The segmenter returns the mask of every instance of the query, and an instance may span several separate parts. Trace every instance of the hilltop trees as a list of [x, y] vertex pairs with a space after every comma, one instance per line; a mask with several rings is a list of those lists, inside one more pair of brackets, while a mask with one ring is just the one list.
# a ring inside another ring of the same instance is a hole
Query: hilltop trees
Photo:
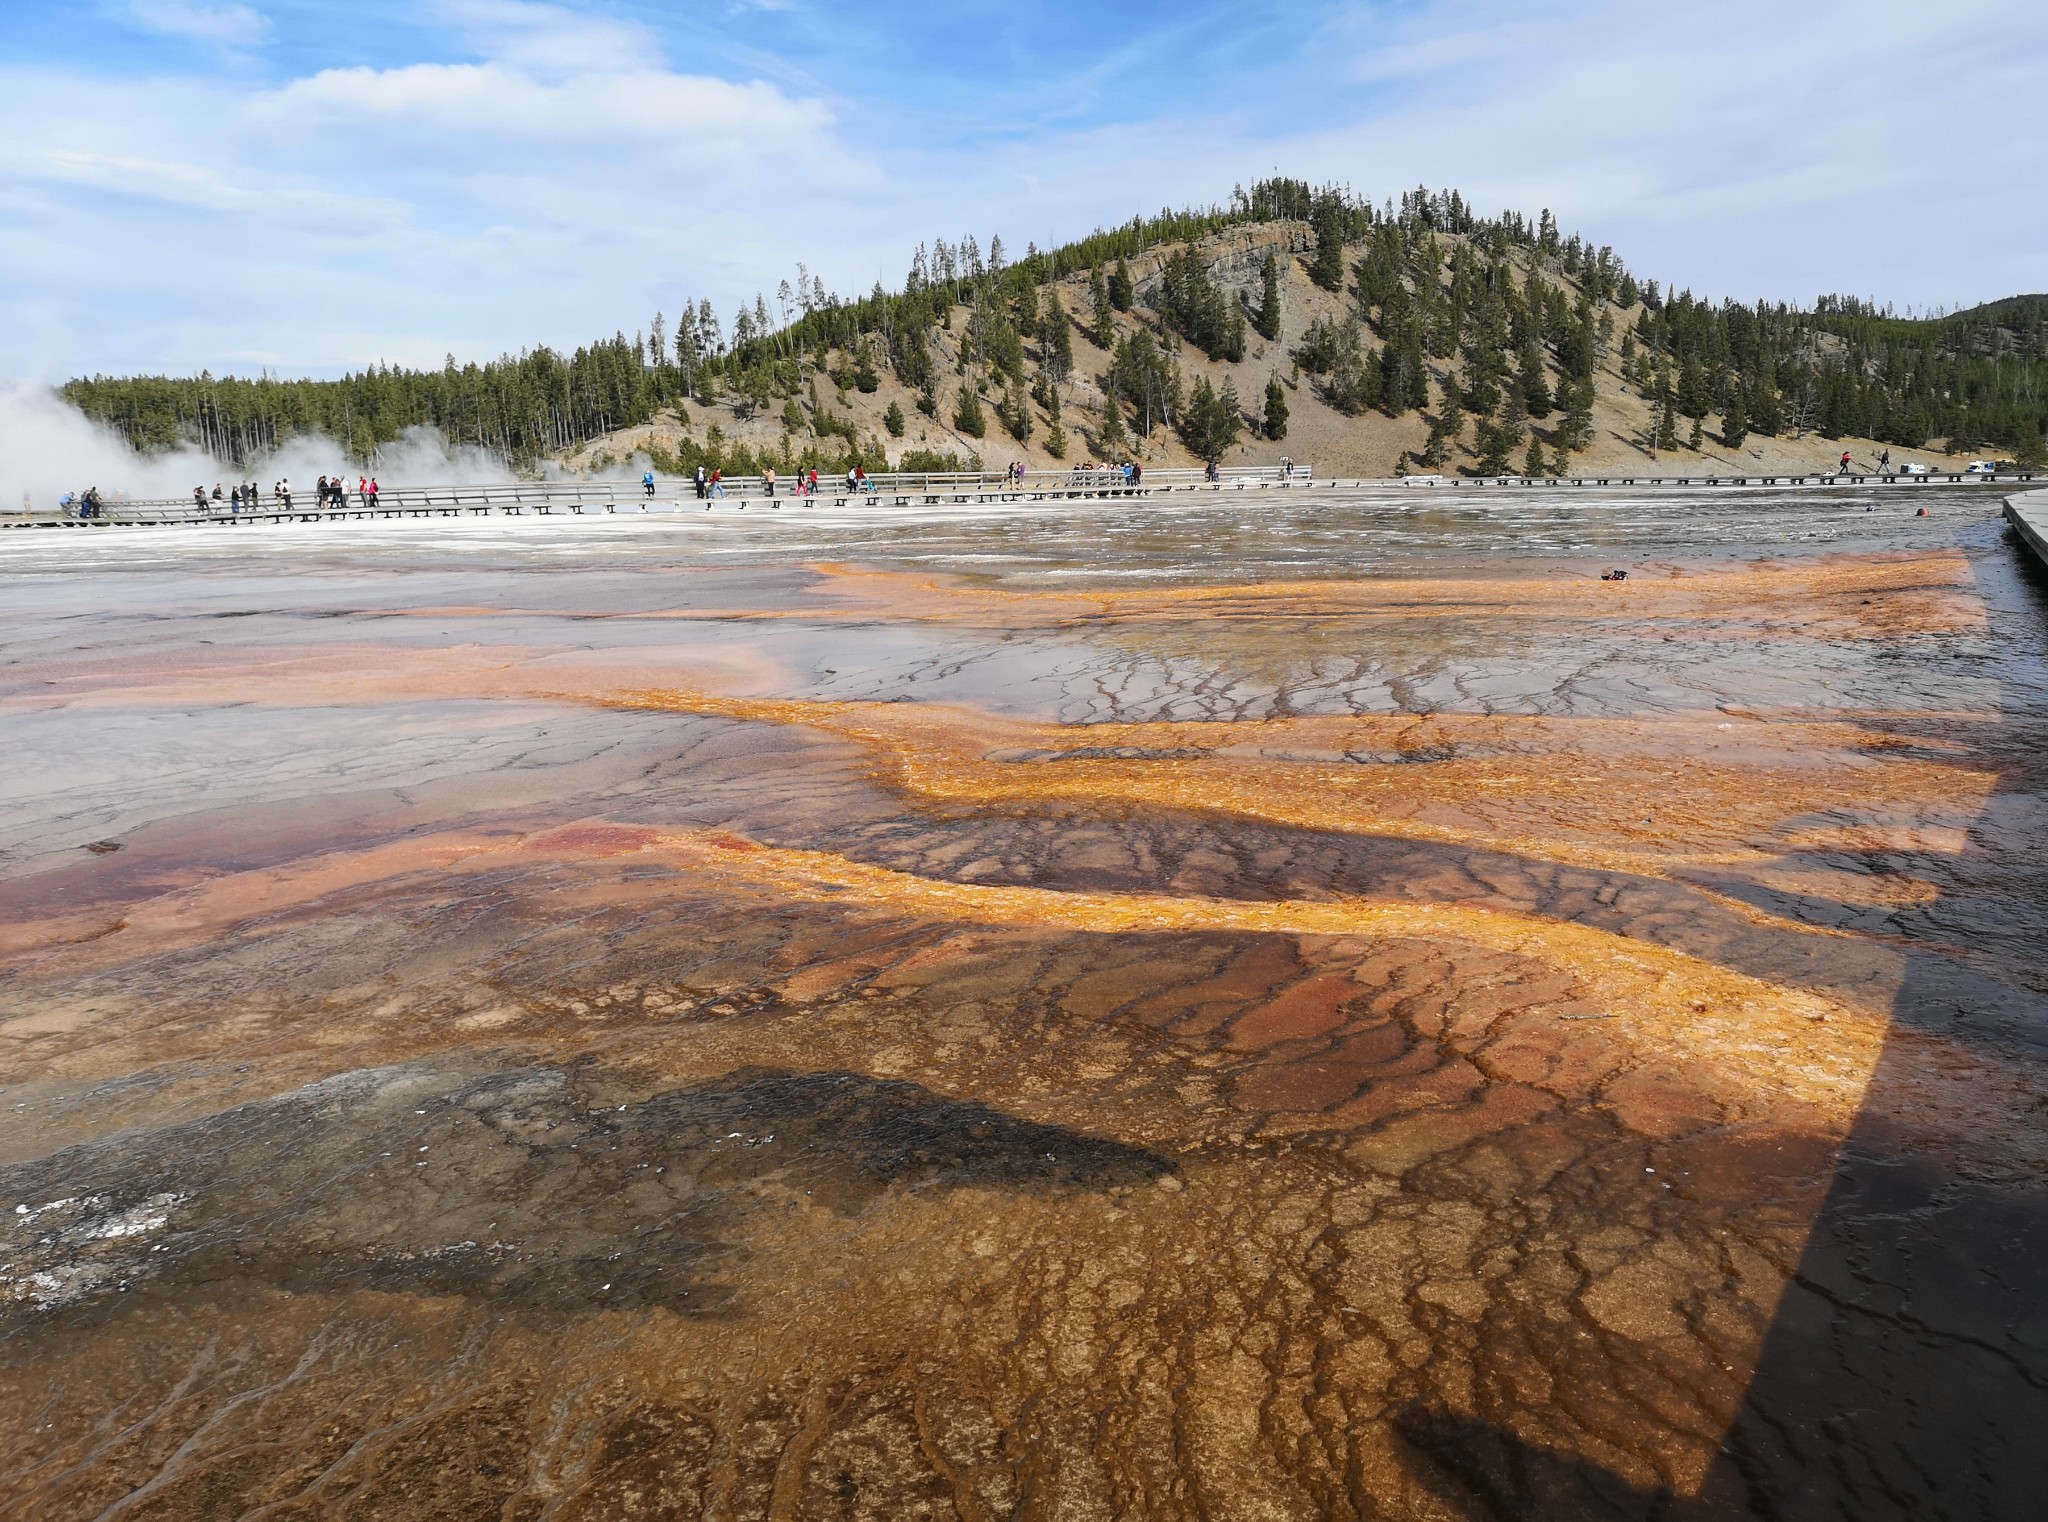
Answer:
[[[1261, 256], [1254, 302], [1227, 292], [1189, 245], [1220, 229], [1278, 217], [1310, 224], [1310, 276], [1332, 293], [1297, 349], [1317, 395], [1350, 416], [1376, 406], [1392, 417], [1431, 403], [1431, 374], [1456, 380], [1459, 402], [1524, 450], [1524, 426], [1563, 413], [1549, 435], [1552, 450], [1585, 449], [1593, 438], [1593, 383], [1614, 361], [1650, 405], [1643, 448], [1676, 449], [1681, 431], [1704, 446], [1706, 418], [1719, 412], [1722, 443], [1790, 432], [1869, 437], [1903, 446], [2036, 448], [2048, 421], [2048, 298], [2019, 298], [1937, 318], [1902, 318], [1852, 297], [1825, 297], [1810, 308], [1709, 301], [1635, 277], [1612, 252], [1563, 233], [1552, 218], [1481, 217], [1455, 193], [1410, 190], [1381, 211], [1343, 189], [1274, 178], [1233, 194], [1229, 206], [1160, 212], [1012, 262], [970, 236], [919, 246], [901, 290], [842, 299], [805, 271], [722, 319], [707, 300], [565, 353], [546, 348], [421, 370], [377, 364], [331, 381], [220, 377], [95, 377], [69, 382], [66, 397], [146, 451], [194, 443], [235, 466], [300, 435], [322, 433], [363, 464], [407, 429], [424, 426], [522, 465], [668, 413], [685, 426], [684, 401], [774, 418], [826, 367], [851, 390], [874, 391], [891, 370], [927, 416], [940, 416], [939, 354], [1005, 401], [1035, 379], [1039, 407], [1073, 371], [1070, 309], [1112, 363], [1111, 396], [1145, 429], [1181, 421], [1180, 341], [1219, 361], [1243, 355], [1246, 325], [1270, 340], [1280, 334], [1283, 266]], [[1150, 314], [1134, 314], [1134, 263], [1157, 260], [1159, 330], [1136, 342]], [[688, 445], [706, 460], [739, 447], [722, 436]]]
[[1326, 290], [1342, 291], [1345, 279], [1343, 224], [1342, 208], [1334, 197], [1325, 197], [1317, 203], [1314, 224], [1316, 239], [1316, 254], [1308, 272], [1314, 283]]

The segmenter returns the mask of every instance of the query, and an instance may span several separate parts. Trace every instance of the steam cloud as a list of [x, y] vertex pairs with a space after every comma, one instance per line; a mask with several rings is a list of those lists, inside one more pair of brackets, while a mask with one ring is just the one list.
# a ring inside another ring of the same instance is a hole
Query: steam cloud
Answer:
[[[0, 509], [22, 506], [48, 510], [65, 494], [97, 486], [106, 500], [187, 499], [195, 486], [232, 485], [236, 479], [254, 479], [267, 490], [272, 481], [286, 476], [300, 492], [309, 491], [317, 476], [339, 474], [351, 481], [361, 472], [333, 440], [312, 435], [291, 439], [275, 453], [249, 464], [239, 472], [192, 445], [156, 455], [137, 452], [115, 431], [92, 420], [51, 388], [0, 380]], [[383, 487], [510, 482], [512, 475], [502, 460], [468, 445], [452, 451], [437, 430], [416, 427], [380, 450], [375, 473]]]

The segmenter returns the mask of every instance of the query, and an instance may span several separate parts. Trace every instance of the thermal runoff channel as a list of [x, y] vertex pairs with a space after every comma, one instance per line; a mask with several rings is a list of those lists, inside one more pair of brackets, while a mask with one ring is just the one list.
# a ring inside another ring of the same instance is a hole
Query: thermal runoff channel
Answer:
[[2048, 584], [2005, 535], [1992, 488], [1905, 494], [1863, 490], [1410, 491], [670, 513], [19, 532], [0, 542], [9, 837], [1, 868], [0, 1512], [18, 1517], [1759, 1517], [2030, 1514], [2046, 1478], [2048, 1222], [2042, 1195]]

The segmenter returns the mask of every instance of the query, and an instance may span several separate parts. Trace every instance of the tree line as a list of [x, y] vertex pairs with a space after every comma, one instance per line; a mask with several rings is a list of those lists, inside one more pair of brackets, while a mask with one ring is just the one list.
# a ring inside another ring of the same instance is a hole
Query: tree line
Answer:
[[[1253, 414], [1230, 383], [1182, 382], [1182, 345], [1227, 363], [1243, 358], [1249, 329], [1271, 340], [1280, 333], [1280, 268], [1269, 255], [1256, 292], [1225, 290], [1192, 244], [1236, 224], [1306, 223], [1307, 277], [1349, 300], [1303, 335], [1292, 356], [1323, 401], [1345, 414], [1425, 412], [1432, 423], [1419, 463], [1440, 466], [1470, 428], [1479, 469], [1540, 468], [1561, 468], [1591, 437], [1594, 370], [1612, 354], [1652, 409], [1651, 449], [1699, 447], [1710, 415], [1731, 448], [1752, 433], [1858, 434], [1917, 449], [1930, 437], [2037, 453], [2048, 414], [2048, 298], [2021, 298], [1938, 318], [1901, 318], [1850, 298], [1823, 297], [1812, 309], [1708, 302], [1637, 279], [1611, 250], [1562, 233], [1552, 215], [1482, 217], [1457, 193], [1418, 188], [1376, 205], [1343, 187], [1276, 178], [1235, 190], [1228, 205], [1161, 213], [1012, 260], [999, 237], [918, 244], [899, 290], [838, 297], [805, 268], [723, 321], [707, 300], [564, 354], [548, 348], [435, 370], [379, 364], [334, 380], [96, 376], [67, 383], [64, 394], [146, 451], [193, 441], [236, 466], [301, 435], [326, 434], [362, 464], [409, 429], [427, 426], [521, 466], [652, 418], [684, 397], [780, 417], [786, 428], [778, 465], [879, 465], [884, 451], [818, 390], [874, 392], [885, 365], [940, 420], [942, 371], [951, 364], [956, 397], [942, 421], [974, 440], [994, 424], [1027, 441], [1043, 415], [1055, 457], [1068, 448], [1059, 387], [1075, 368], [1075, 333], [1107, 355], [1102, 414], [1083, 421], [1106, 454], [1168, 426], [1202, 458], [1219, 458], [1247, 426], [1278, 438], [1287, 426], [1286, 392], [1275, 375]], [[765, 462], [714, 427], [669, 451], [673, 464], [741, 471]], [[1172, 245], [1149, 299], [1150, 323], [1117, 323], [1138, 301], [1131, 260]], [[1071, 314], [1053, 283], [1083, 275], [1086, 297]], [[885, 426], [900, 437], [906, 421], [892, 406]], [[1546, 447], [1535, 425], [1554, 417]]]

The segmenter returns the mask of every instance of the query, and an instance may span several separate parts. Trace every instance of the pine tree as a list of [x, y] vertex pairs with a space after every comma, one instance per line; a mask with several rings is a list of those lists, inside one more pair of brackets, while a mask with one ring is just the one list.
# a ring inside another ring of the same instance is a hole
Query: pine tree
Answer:
[[1135, 293], [1133, 280], [1125, 260], [1120, 257], [1110, 273], [1108, 283], [1108, 296], [1110, 304], [1116, 312], [1129, 312], [1132, 307]]
[[1105, 393], [1102, 404], [1102, 423], [1099, 432], [1099, 447], [1106, 456], [1113, 457], [1128, 448], [1128, 436], [1122, 415], [1121, 405], [1112, 394]]
[[1115, 329], [1112, 304], [1101, 266], [1091, 268], [1089, 285], [1092, 309], [1091, 339], [1097, 347], [1106, 351], [1114, 347]]
[[1782, 401], [1775, 388], [1766, 383], [1758, 386], [1748, 398], [1748, 421], [1753, 431], [1766, 437], [1775, 437], [1783, 431], [1785, 420]]
[[1065, 379], [1073, 369], [1073, 354], [1070, 322], [1056, 291], [1049, 291], [1047, 301], [1040, 317], [1041, 369], [1055, 382]]
[[893, 399], [884, 413], [884, 426], [892, 437], [903, 437], [906, 426], [906, 418], [899, 404]]
[[984, 411], [971, 379], [961, 386], [953, 421], [955, 428], [962, 433], [977, 439], [986, 436], [986, 420]]
[[1003, 402], [999, 410], [999, 416], [1007, 431], [1020, 443], [1027, 443], [1033, 430], [1033, 420], [1028, 405], [1012, 383], [1006, 390]]
[[1431, 419], [1429, 431], [1422, 451], [1413, 455], [1415, 462], [1432, 472], [1441, 470], [1447, 458], [1447, 437], [1443, 418], [1441, 414]]
[[1530, 417], [1540, 420], [1549, 417], [1554, 409], [1554, 399], [1546, 378], [1544, 357], [1541, 347], [1533, 342], [1522, 353], [1519, 383], [1524, 405]]
[[1519, 442], [1517, 430], [1510, 429], [1503, 423], [1488, 419], [1480, 423], [1477, 432], [1478, 456], [1476, 464], [1477, 473], [1483, 476], [1495, 476], [1505, 474], [1508, 470], [1515, 444]]
[[1263, 424], [1266, 437], [1273, 440], [1280, 440], [1286, 437], [1289, 415], [1289, 409], [1284, 386], [1276, 373], [1270, 376], [1265, 391], [1264, 414]]
[[1232, 382], [1226, 379], [1219, 393], [1205, 376], [1198, 379], [1179, 420], [1179, 430], [1188, 448], [1208, 465], [1216, 465], [1235, 441], [1242, 426], [1241, 404]]
[[1660, 398], [1655, 449], [1659, 452], [1667, 452], [1678, 448], [1676, 428], [1676, 409], [1674, 400], [1668, 396]]
[[918, 410], [925, 415], [937, 419], [938, 401], [935, 375], [928, 374], [917, 395], [916, 404]]
[[1441, 381], [1441, 396], [1433, 430], [1440, 429], [1443, 442], [1455, 448], [1459, 445], [1466, 418], [1457, 387], [1447, 374]]
[[1532, 432], [1529, 442], [1523, 466], [1523, 475], [1532, 478], [1544, 477], [1547, 472], [1546, 462], [1543, 447]]
[[1704, 438], [1703, 418], [1696, 417], [1692, 419], [1687, 447], [1697, 453], [1703, 448]]
[[1263, 260], [1261, 300], [1253, 318], [1253, 326], [1260, 335], [1269, 340], [1278, 339], [1281, 328], [1281, 317], [1278, 264], [1274, 255], [1269, 251]]
[[1315, 223], [1317, 246], [1315, 258], [1309, 269], [1310, 278], [1321, 288], [1334, 292], [1342, 290], [1345, 282], [1345, 266], [1341, 210], [1332, 199], [1327, 199], [1319, 205]]
[[1061, 425], [1056, 420], [1049, 429], [1045, 443], [1046, 452], [1055, 460], [1064, 459], [1068, 445], [1067, 437]]

